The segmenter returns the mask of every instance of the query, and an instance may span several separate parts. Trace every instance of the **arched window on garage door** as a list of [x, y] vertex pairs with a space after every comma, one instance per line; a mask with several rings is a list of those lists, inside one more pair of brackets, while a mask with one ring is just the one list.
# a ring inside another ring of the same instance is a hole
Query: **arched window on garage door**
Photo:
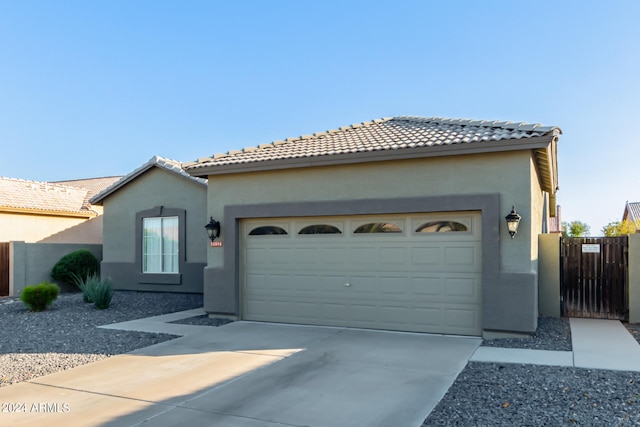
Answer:
[[302, 235], [315, 234], [342, 234], [342, 231], [336, 227], [332, 225], [324, 224], [317, 224], [311, 225], [305, 227], [300, 230], [298, 234]]
[[391, 223], [378, 222], [376, 223], [369, 223], [361, 225], [354, 230], [354, 234], [377, 233], [401, 233], [402, 229], [398, 225]]
[[275, 226], [261, 226], [253, 229], [249, 232], [249, 236], [254, 236], [275, 235], [288, 235], [287, 231], [281, 227]]
[[469, 231], [467, 226], [461, 223], [453, 221], [434, 221], [425, 223], [416, 228], [415, 232], [423, 233], [446, 232], [460, 232]]

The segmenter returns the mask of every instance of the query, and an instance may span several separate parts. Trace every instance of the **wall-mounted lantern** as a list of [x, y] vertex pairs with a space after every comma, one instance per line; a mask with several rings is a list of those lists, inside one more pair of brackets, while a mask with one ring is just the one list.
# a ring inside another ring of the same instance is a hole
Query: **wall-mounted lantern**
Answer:
[[211, 246], [214, 246], [214, 240], [220, 236], [221, 227], [220, 222], [215, 220], [211, 217], [209, 223], [205, 225], [205, 228], [208, 236], [211, 242]]
[[509, 233], [512, 239], [514, 239], [516, 232], [517, 234], [519, 224], [521, 217], [516, 211], [513, 205], [511, 212], [505, 217]]

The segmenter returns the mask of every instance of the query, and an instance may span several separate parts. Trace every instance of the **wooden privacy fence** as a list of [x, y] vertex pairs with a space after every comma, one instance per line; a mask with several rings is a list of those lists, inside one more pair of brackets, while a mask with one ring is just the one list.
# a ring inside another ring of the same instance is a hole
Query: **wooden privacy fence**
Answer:
[[563, 316], [611, 319], [616, 319], [627, 321], [629, 317], [628, 288], [628, 237], [590, 238], [562, 238], [560, 242], [561, 302], [561, 311]]
[[9, 277], [10, 267], [9, 263], [10, 261], [9, 254], [10, 242], [0, 242], [0, 296], [5, 296], [9, 295]]

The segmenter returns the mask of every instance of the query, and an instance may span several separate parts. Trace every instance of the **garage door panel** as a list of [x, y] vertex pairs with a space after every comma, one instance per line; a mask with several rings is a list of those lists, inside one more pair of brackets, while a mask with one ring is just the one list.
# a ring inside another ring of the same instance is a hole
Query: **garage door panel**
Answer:
[[321, 309], [321, 313], [322, 319], [318, 319], [322, 322], [333, 322], [340, 321], [338, 323], [344, 322], [348, 319], [348, 315], [350, 311], [347, 304], [335, 302], [331, 303], [325, 303], [320, 304]]
[[450, 247], [444, 248], [444, 261], [443, 266], [446, 270], [463, 271], [477, 271], [480, 266], [479, 248], [475, 245], [470, 245], [468, 246]]
[[442, 249], [440, 246], [422, 247], [417, 246], [411, 248], [411, 264], [417, 265], [431, 267], [439, 266], [440, 268], [443, 264], [442, 255]]
[[427, 329], [433, 332], [441, 331], [443, 327], [443, 308], [434, 304], [433, 306], [412, 307], [410, 311], [411, 315], [411, 323], [422, 329]]
[[411, 280], [411, 286], [412, 292], [415, 296], [420, 297], [432, 297], [437, 296], [442, 294], [444, 286], [441, 275], [434, 275], [436, 276], [422, 277], [413, 277]]
[[349, 277], [342, 275], [333, 275], [329, 276], [318, 276], [318, 289], [320, 298], [324, 298], [325, 296], [332, 297], [340, 298], [344, 292], [344, 284], [349, 281]]
[[271, 274], [266, 277], [267, 283], [267, 289], [275, 292], [282, 291], [287, 292], [294, 288], [294, 281], [290, 275], [285, 275]]
[[269, 263], [269, 259], [267, 258], [268, 254], [267, 253], [267, 249], [263, 248], [246, 248], [245, 251], [244, 259], [250, 259], [252, 264], [256, 266], [267, 264]]
[[292, 260], [296, 266], [301, 267], [314, 266], [321, 259], [317, 255], [317, 249], [312, 247], [296, 247], [291, 254], [293, 258]]
[[[412, 221], [409, 216], [386, 219], [378, 216], [370, 220], [363, 217], [317, 218], [302, 221], [279, 219], [278, 224], [296, 232], [302, 223], [341, 223], [342, 234], [297, 235], [293, 232], [285, 236], [250, 236], [242, 239], [241, 280], [242, 317], [249, 320], [257, 320], [423, 332], [475, 335], [481, 334], [481, 240], [479, 230], [480, 217], [478, 213], [450, 214], [469, 226], [466, 232], [415, 232], [408, 226]], [[401, 233], [377, 232], [354, 234], [355, 224], [366, 223], [404, 223]], [[251, 229], [268, 224], [268, 220], [248, 220], [243, 229]], [[428, 223], [429, 215], [424, 214], [413, 222]], [[448, 214], [437, 214], [438, 219]]]
[[249, 292], [249, 293], [253, 293], [254, 291], [263, 290], [268, 288], [268, 281], [264, 274], [247, 274], [245, 277], [245, 286]]
[[361, 304], [352, 304], [350, 308], [351, 321], [359, 324], [363, 327], [367, 327], [371, 328], [377, 321], [380, 317], [380, 309], [376, 306]]
[[344, 291], [361, 298], [370, 296], [379, 292], [378, 288], [379, 288], [378, 278], [376, 276], [352, 275], [350, 278], [348, 287], [345, 287]]
[[321, 285], [321, 278], [316, 275], [294, 275], [293, 286], [294, 291], [302, 295], [306, 295], [311, 294], [313, 297], [317, 292]]
[[362, 268], [365, 268], [367, 266], [375, 266], [380, 262], [378, 252], [378, 248], [354, 246], [348, 249], [348, 259], [350, 264], [358, 265]]
[[461, 302], [463, 301], [471, 303], [480, 303], [481, 296], [479, 290], [480, 289], [479, 282], [480, 278], [476, 277], [465, 278], [459, 277], [449, 277], [445, 279], [445, 284], [444, 288], [446, 292], [446, 297], [455, 297], [457, 302]]
[[318, 247], [319, 257], [326, 266], [337, 265], [343, 265], [347, 256], [347, 250], [343, 247], [330, 246], [328, 247]]
[[405, 277], [391, 276], [383, 276], [379, 278], [379, 286], [378, 290], [381, 295], [385, 298], [395, 295], [410, 295], [412, 291], [411, 282], [410, 278]]
[[293, 250], [289, 248], [273, 247], [267, 251], [267, 257], [268, 263], [273, 264], [287, 264], [291, 263], [291, 261], [293, 254]]
[[469, 309], [470, 310], [464, 310], [456, 308], [449, 308], [445, 310], [446, 324], [453, 328], [466, 329], [470, 329], [474, 327], [478, 322], [478, 317], [477, 311]]
[[391, 264], [396, 265], [403, 266], [407, 264], [407, 247], [383, 247], [379, 249], [380, 263], [386, 265]]

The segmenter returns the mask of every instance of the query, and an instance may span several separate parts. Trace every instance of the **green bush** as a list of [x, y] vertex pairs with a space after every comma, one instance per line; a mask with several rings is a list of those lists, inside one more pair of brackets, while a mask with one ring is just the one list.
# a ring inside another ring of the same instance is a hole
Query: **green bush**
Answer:
[[60, 288], [55, 284], [49, 283], [47, 280], [37, 285], [29, 286], [24, 288], [20, 296], [20, 300], [31, 310], [29, 311], [37, 312], [45, 310], [58, 296], [60, 292]]
[[92, 274], [96, 274], [99, 270], [99, 260], [88, 250], [82, 249], [70, 253], [62, 257], [54, 266], [52, 270], [51, 275], [54, 280], [73, 284], [77, 275], [78, 277], [85, 278]]
[[78, 275], [74, 275], [74, 283], [80, 288], [83, 293], [84, 302], [93, 302], [96, 308], [101, 309], [107, 309], [110, 305], [114, 293], [111, 280], [109, 279], [101, 279], [96, 273], [88, 275], [83, 281]]

